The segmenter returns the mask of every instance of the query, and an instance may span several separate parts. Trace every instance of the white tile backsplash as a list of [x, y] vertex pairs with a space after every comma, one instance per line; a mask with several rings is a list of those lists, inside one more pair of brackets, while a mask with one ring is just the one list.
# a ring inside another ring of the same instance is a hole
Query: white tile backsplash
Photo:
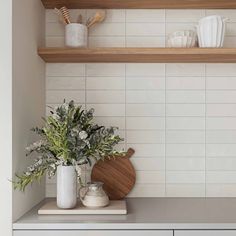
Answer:
[[184, 171], [188, 170], [189, 171], [204, 171], [205, 169], [205, 160], [204, 158], [188, 157], [182, 157], [176, 158], [167, 158], [166, 161], [166, 169], [168, 169], [170, 171]]
[[166, 183], [169, 184], [201, 184], [205, 183], [205, 172], [203, 171], [167, 171], [166, 174]]
[[126, 100], [127, 104], [140, 103], [150, 104], [155, 103], [165, 103], [165, 91], [163, 90], [150, 90], [152, 91], [146, 90], [141, 90], [137, 91], [131, 90], [127, 90], [126, 93]]
[[[131, 90], [164, 90], [165, 88], [165, 77], [144, 77], [145, 75], [141, 76], [143, 77], [137, 77], [135, 76], [131, 77], [127, 76], [126, 79], [126, 89]], [[138, 68], [137, 70], [139, 70]]]
[[166, 156], [169, 157], [204, 157], [205, 155], [205, 144], [194, 144], [190, 143], [192, 144], [166, 144]]
[[[120, 128], [119, 134], [126, 140], [117, 147], [122, 148], [133, 147], [137, 153], [131, 159], [137, 172], [137, 182], [129, 197], [236, 197], [236, 75], [236, 64], [170, 63], [166, 64], [148, 63], [53, 63], [47, 65], [46, 80], [47, 104], [51, 106], [60, 104], [64, 98], [73, 99], [84, 108], [95, 108], [95, 120], [98, 124], [108, 126], [115, 126]], [[118, 10], [107, 10], [107, 17], [104, 23], [90, 29], [89, 36], [89, 47], [165, 47], [167, 34], [176, 30], [187, 29], [193, 29], [199, 19], [206, 15], [219, 14], [231, 18], [227, 28], [226, 47], [236, 47], [236, 10], [154, 10], [148, 9], [130, 10], [120, 9]], [[54, 47], [59, 46], [64, 46], [64, 26], [59, 24], [53, 10], [46, 10], [46, 45]], [[77, 19], [78, 14], [82, 14], [84, 23], [96, 10], [81, 10], [73, 9], [71, 15], [73, 20]], [[47, 181], [46, 191], [48, 197], [55, 196], [55, 180]]]
[[150, 63], [140, 63], [139, 62], [138, 67], [136, 63], [128, 63], [130, 64], [126, 64], [126, 75], [127, 77], [131, 76], [138, 77], [148, 77], [161, 76], [165, 76], [165, 66], [164, 64]]
[[167, 117], [166, 120], [166, 129], [169, 130], [204, 130], [205, 128], [205, 118], [201, 117]]
[[198, 21], [201, 18], [205, 16], [205, 11], [203, 10], [192, 10], [186, 9], [188, 10], [166, 10], [166, 22], [171, 23], [179, 23], [194, 22], [194, 23]]
[[170, 130], [166, 130], [166, 143], [201, 143], [205, 143], [205, 130]]
[[140, 157], [136, 158], [132, 158], [132, 162], [134, 166], [135, 170], [142, 171], [157, 171], [155, 170], [162, 171], [160, 170], [165, 171], [165, 157], [157, 157], [153, 158], [145, 157]]
[[159, 22], [164, 23], [165, 21], [165, 10], [152, 9], [152, 10], [134, 9], [129, 9], [131, 10], [126, 10], [126, 22], [131, 23], [145, 23], [149, 22], [150, 23]]
[[132, 144], [134, 143], [138, 144], [151, 143], [165, 143], [165, 131], [163, 130], [158, 130], [153, 131], [147, 130], [127, 130], [126, 135], [126, 140], [128, 144]]
[[126, 120], [126, 129], [129, 130], [156, 130], [165, 129], [165, 118], [163, 117], [127, 117]]
[[166, 116], [175, 116], [190, 117], [188, 116], [198, 117], [198, 116], [200, 117], [205, 115], [205, 104], [167, 104], [166, 107]]
[[166, 77], [166, 89], [171, 90], [200, 90], [205, 89], [205, 78], [203, 77], [185, 77], [179, 76], [177, 77]]
[[205, 197], [205, 184], [192, 184], [194, 183], [188, 184], [178, 184], [174, 183], [176, 184], [166, 184], [166, 197]]
[[196, 90], [198, 91], [190, 90], [183, 90], [185, 91], [179, 90], [166, 90], [166, 103], [176, 104], [181, 103], [188, 104], [201, 103], [205, 103], [205, 91], [203, 90]]
[[108, 77], [110, 76], [102, 77], [93, 77], [87, 76], [86, 79], [86, 88], [89, 90], [124, 90], [125, 88], [125, 77], [117, 77], [119, 76], [113, 77]]
[[126, 46], [129, 47], [165, 47], [165, 40], [166, 42], [165, 36], [151, 36], [147, 37], [143, 36], [135, 37], [137, 36], [128, 36], [126, 39]]

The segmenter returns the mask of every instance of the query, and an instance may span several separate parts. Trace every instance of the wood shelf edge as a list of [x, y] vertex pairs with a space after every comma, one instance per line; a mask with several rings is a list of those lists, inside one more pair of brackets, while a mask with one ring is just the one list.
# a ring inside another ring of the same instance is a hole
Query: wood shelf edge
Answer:
[[43, 4], [46, 9], [52, 9], [56, 7], [61, 7], [65, 5], [69, 8], [74, 9], [78, 8], [79, 9], [96, 9], [100, 8], [107, 9], [236, 9], [236, 1], [232, 0], [227, 1], [225, 0], [101, 0], [45, 0], [41, 0]]
[[170, 48], [81, 48], [77, 49], [65, 48], [39, 48], [38, 51], [39, 56], [46, 62], [103, 62], [122, 62], [127, 63], [131, 62], [144, 63], [149, 63], [153, 62], [160, 63], [182, 63], [180, 62], [189, 63], [236, 63], [236, 48]]

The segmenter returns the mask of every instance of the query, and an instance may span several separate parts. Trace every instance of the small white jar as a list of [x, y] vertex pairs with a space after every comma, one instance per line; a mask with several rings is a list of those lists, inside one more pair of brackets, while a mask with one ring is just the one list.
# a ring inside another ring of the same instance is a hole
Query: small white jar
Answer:
[[87, 47], [88, 41], [88, 30], [86, 26], [82, 24], [76, 23], [70, 23], [65, 26], [65, 45], [69, 47]]

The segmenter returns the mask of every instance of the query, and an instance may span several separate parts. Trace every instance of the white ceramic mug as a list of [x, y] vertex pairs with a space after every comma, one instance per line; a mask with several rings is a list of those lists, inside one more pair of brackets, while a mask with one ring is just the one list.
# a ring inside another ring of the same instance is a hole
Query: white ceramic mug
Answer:
[[88, 30], [86, 26], [82, 24], [76, 23], [69, 23], [71, 24], [67, 24], [65, 28], [65, 45], [69, 47], [87, 47], [88, 41]]

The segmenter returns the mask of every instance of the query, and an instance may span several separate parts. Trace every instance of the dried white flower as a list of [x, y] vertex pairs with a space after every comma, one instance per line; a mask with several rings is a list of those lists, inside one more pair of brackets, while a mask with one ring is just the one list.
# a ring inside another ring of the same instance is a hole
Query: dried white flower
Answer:
[[61, 106], [67, 111], [68, 111], [69, 107], [69, 104], [65, 103]]
[[43, 159], [39, 159], [37, 163], [39, 165], [41, 165], [43, 161], [41, 160]]
[[86, 139], [88, 136], [87, 132], [86, 131], [83, 131], [79, 132], [79, 138], [82, 140]]
[[52, 114], [52, 116], [55, 120], [59, 120], [60, 118], [60, 117], [57, 113], [53, 113], [55, 114]]
[[80, 166], [78, 165], [76, 165], [76, 169], [78, 177], [79, 176], [81, 176], [82, 172], [82, 170]]
[[56, 169], [56, 165], [55, 164], [51, 164], [50, 167], [53, 167], [51, 168]]
[[35, 170], [34, 166], [29, 166], [28, 169], [30, 172], [34, 171]]
[[78, 135], [79, 134], [79, 130], [77, 128], [73, 128], [71, 131], [72, 138], [73, 137], [74, 137]]

